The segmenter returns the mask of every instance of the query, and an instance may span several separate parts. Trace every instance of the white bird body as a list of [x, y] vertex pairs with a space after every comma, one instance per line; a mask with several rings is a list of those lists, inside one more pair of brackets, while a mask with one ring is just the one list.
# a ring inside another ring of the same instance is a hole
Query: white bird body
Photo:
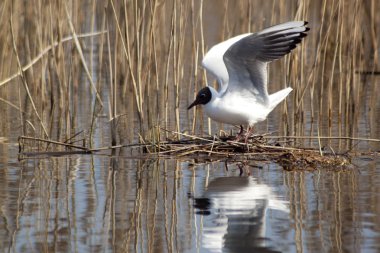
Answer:
[[204, 106], [205, 113], [212, 119], [219, 122], [235, 125], [247, 125], [251, 127], [256, 123], [265, 120], [270, 112], [282, 101], [283, 101], [293, 89], [289, 87], [270, 95], [267, 93], [267, 63], [281, 58], [293, 50], [306, 34], [309, 29], [304, 21], [293, 21], [270, 27], [258, 33], [247, 33], [231, 38], [212, 47], [205, 56], [202, 62], [203, 67], [210, 73], [215, 76], [219, 83], [219, 89], [218, 91], [213, 88], [208, 86], [199, 91], [195, 100], [187, 109], [199, 104]]
[[204, 105], [204, 111], [210, 118], [218, 122], [234, 125], [247, 125], [251, 126], [258, 122], [265, 120], [270, 112], [293, 90], [289, 87], [279, 91], [269, 96], [269, 106], [266, 106], [255, 99], [255, 97], [249, 96], [245, 93], [241, 94], [237, 93], [232, 93], [221, 96], [213, 87], [209, 87], [212, 93], [212, 100], [208, 103]]

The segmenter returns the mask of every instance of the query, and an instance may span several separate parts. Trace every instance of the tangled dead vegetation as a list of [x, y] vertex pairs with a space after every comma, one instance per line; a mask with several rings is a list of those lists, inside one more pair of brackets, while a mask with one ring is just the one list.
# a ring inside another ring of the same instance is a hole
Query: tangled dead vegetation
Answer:
[[337, 154], [332, 151], [324, 151], [317, 149], [294, 147], [287, 146], [285, 142], [269, 142], [270, 139], [263, 135], [258, 135], [250, 138], [248, 143], [234, 141], [234, 137], [204, 137], [188, 136], [188, 138], [180, 140], [169, 140], [164, 142], [150, 143], [145, 143], [144, 151], [153, 154], [166, 155], [178, 157], [214, 157], [244, 161], [251, 161], [276, 162], [286, 169], [314, 169], [326, 167], [339, 169], [344, 169], [351, 166], [350, 156], [348, 152], [341, 154]]
[[185, 134], [181, 134], [184, 139], [168, 139], [165, 141], [141, 140], [141, 143], [114, 146], [91, 149], [83, 145], [75, 145], [71, 143], [53, 141], [23, 136], [19, 138], [20, 155], [21, 159], [36, 157], [56, 156], [78, 154], [91, 154], [123, 148], [135, 150], [138, 149], [140, 153], [146, 156], [153, 156], [165, 158], [194, 158], [202, 160], [213, 159], [221, 159], [233, 161], [247, 161], [276, 162], [284, 168], [289, 170], [300, 169], [316, 169], [320, 168], [341, 169], [346, 169], [351, 167], [351, 157], [349, 153], [337, 154], [331, 149], [327, 150], [307, 148], [295, 147], [288, 145], [288, 141], [274, 141], [270, 136], [264, 135], [257, 135], [250, 138], [247, 143], [243, 142], [236, 142], [232, 136], [222, 137], [199, 137]]

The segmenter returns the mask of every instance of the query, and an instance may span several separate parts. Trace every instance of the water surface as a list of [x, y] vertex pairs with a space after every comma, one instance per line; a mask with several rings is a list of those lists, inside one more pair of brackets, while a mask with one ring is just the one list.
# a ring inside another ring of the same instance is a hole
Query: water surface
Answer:
[[370, 156], [354, 160], [361, 168], [341, 171], [328, 170], [302, 171], [287, 171], [273, 163], [258, 164], [254, 162], [248, 163], [247, 170], [240, 176], [239, 163], [211, 162], [205, 163], [189, 160], [132, 159], [122, 153], [116, 156], [102, 155], [77, 155], [66, 157], [52, 157], [45, 159], [31, 159], [16, 163], [1, 164], [0, 202], [1, 206], [0, 237], [2, 251], [22, 252], [225, 252], [376, 252], [380, 250], [379, 211], [380, 185], [379, 160]]

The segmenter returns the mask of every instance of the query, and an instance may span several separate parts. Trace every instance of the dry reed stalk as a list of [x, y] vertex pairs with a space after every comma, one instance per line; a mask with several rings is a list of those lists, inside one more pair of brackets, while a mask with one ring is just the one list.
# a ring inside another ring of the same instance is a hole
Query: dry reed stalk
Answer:
[[[176, 51], [174, 54], [174, 62], [173, 67], [175, 92], [175, 114], [176, 130], [177, 132], [181, 131], [180, 126], [180, 115], [179, 111], [180, 105], [180, 97], [181, 95], [180, 90], [180, 86], [183, 85], [183, 66], [184, 60], [183, 58], [185, 50], [184, 48], [185, 36], [181, 36], [181, 34], [184, 34], [186, 29], [188, 19], [185, 12], [188, 8], [188, 1], [187, 4], [181, 4], [179, 9], [180, 15], [179, 21], [177, 21], [177, 14], [175, 17], [176, 23], [179, 23], [178, 28], [174, 30], [174, 39], [175, 37], [174, 44], [178, 46], [175, 47]], [[177, 135], [177, 138], [180, 138], [180, 135]], [[177, 32], [178, 29], [178, 34]]]
[[[205, 49], [204, 31], [203, 12], [203, 8], [204, 2], [205, 1], [201, 0], [200, 4], [199, 15], [200, 28], [201, 44], [202, 54], [202, 58], [204, 57], [206, 52], [205, 53], [206, 47]], [[209, 118], [207, 118], [207, 120], [208, 134], [211, 135], [211, 119]], [[206, 82], [207, 78], [206, 70], [204, 68], [203, 73], [203, 81]], [[201, 120], [203, 123], [203, 119], [201, 116]]]
[[[95, 63], [94, 56], [95, 49], [94, 44], [94, 39], [92, 36], [90, 39], [90, 51], [89, 60], [90, 72], [91, 76], [94, 76], [94, 61]], [[95, 23], [96, 5], [96, 1], [92, 2], [91, 11], [92, 15], [91, 16], [90, 27], [92, 34], [95, 30]], [[98, 86], [97, 89], [99, 88]]]
[[158, 5], [158, 1], [156, 0], [154, 3], [153, 9], [151, 10], [152, 16], [152, 20], [150, 29], [150, 33], [152, 44], [154, 68], [155, 75], [156, 77], [154, 81], [155, 85], [154, 87], [155, 95], [155, 103], [157, 111], [157, 113], [154, 124], [159, 124], [160, 118], [159, 103], [159, 99], [160, 81], [159, 83], [160, 78], [159, 67], [157, 52], [157, 41], [156, 43], [157, 36], [154, 31], [155, 31], [155, 27], [158, 25], [156, 24], [157, 14], [156, 16]]
[[[351, 114], [350, 119], [350, 120], [353, 124], [352, 123], [352, 128], [350, 130], [350, 136], [354, 136], [356, 131], [355, 126], [358, 121], [357, 122], [358, 112], [359, 108], [357, 107], [360, 97], [359, 87], [360, 83], [360, 75], [354, 75], [353, 78], [352, 86], [351, 90], [352, 94], [352, 101], [350, 106], [353, 114]], [[360, 29], [358, 22], [354, 22], [353, 36], [354, 34], [352, 43], [354, 52], [358, 51], [360, 53], [355, 53], [352, 58], [352, 65], [354, 69], [359, 67], [361, 55], [361, 48], [360, 50], [361, 44], [361, 39], [362, 38], [358, 37], [358, 32], [361, 28]], [[355, 1], [355, 5], [354, 3], [355, 9], [354, 13], [353, 15], [355, 21], [357, 17], [358, 17], [361, 10], [361, 1]]]
[[103, 107], [103, 102], [93, 80], [89, 69], [88, 69], [86, 61], [83, 54], [82, 48], [79, 42], [78, 37], [75, 31], [73, 23], [72, 23], [68, 8], [67, 9], [67, 4], [65, 4], [65, 8], [67, 20], [68, 21], [71, 32], [74, 39], [75, 45], [76, 48], [80, 57], [81, 62], [84, 69], [87, 75], [87, 77], [91, 85], [92, 90], [95, 92], [96, 96], [96, 98], [101, 106]]
[[[142, 94], [142, 63], [144, 51], [144, 43], [145, 27], [143, 24], [144, 19], [145, 15], [146, 1], [141, 1], [135, 0], [134, 3], [134, 7], [135, 23], [134, 21], [135, 29], [135, 39], [136, 47], [135, 47], [137, 58], [137, 75], [138, 93], [140, 104], [140, 108], [142, 108], [143, 99]], [[138, 3], [142, 3], [142, 7], [138, 8]]]
[[[179, 56], [179, 52], [180, 52], [177, 32], [178, 28], [177, 9], [177, 1], [173, 2], [172, 30], [173, 44], [174, 46], [172, 47], [173, 51], [172, 70], [173, 75], [174, 91], [175, 103], [174, 108], [175, 118], [174, 118], [176, 130], [178, 133], [179, 129], [179, 113], [177, 103], [179, 95], [178, 88], [179, 90], [179, 84], [178, 86], [179, 78], [179, 71], [180, 67]], [[179, 134], [178, 137], [176, 138], [179, 138]]]
[[[117, 62], [116, 64], [117, 56], [117, 33], [115, 36], [114, 61], [114, 63], [112, 63], [112, 53], [109, 32], [107, 35], [108, 62], [109, 72], [109, 78], [110, 88], [109, 92], [111, 95], [108, 101], [109, 101], [109, 106], [108, 104], [109, 112], [109, 118], [111, 134], [111, 145], [114, 146], [116, 145], [116, 118], [117, 120], [116, 105], [116, 78], [113, 76], [117, 77]], [[114, 72], [112, 68], [112, 66], [114, 68]], [[107, 28], [108, 26], [108, 21], [107, 23]], [[94, 119], [95, 121], [95, 116]]]
[[[192, 119], [193, 119], [191, 129], [191, 133], [193, 133], [194, 134], [196, 126], [197, 120], [196, 114], [197, 110], [193, 110], [192, 115], [193, 116]], [[199, 43], [196, 43], [196, 47], [194, 61], [194, 67], [195, 65], [196, 67], [198, 63], [199, 49]], [[194, 82], [197, 83], [198, 77], [198, 72], [196, 68], [195, 66], [194, 70]], [[198, 87], [198, 86], [196, 83], [194, 86], [193, 98], [194, 100], [197, 94], [196, 91]], [[188, 103], [189, 104], [192, 102]], [[189, 86], [190, 88], [190, 85]]]
[[[155, 90], [153, 84], [156, 83], [152, 80], [154, 74], [153, 70], [142, 73], [142, 83], [144, 83], [143, 89], [144, 91], [144, 105], [147, 104], [146, 109], [146, 123], [147, 129], [151, 129], [155, 124], [154, 110], [152, 105], [154, 100], [152, 97], [154, 95], [153, 91]], [[153, 63], [154, 57], [152, 36], [152, 28], [154, 17], [152, 13], [153, 7], [153, 3], [147, 6], [145, 11], [150, 14], [148, 15], [146, 14], [149, 18], [146, 25], [146, 29], [144, 29], [146, 34], [144, 35], [146, 39], [143, 40], [142, 52], [144, 52], [141, 57], [148, 58], [146, 62], [141, 64], [143, 70], [145, 65], [154, 68]]]
[[[171, 57], [173, 45], [173, 37], [175, 26], [174, 21], [175, 23], [174, 16], [174, 10], [175, 6], [173, 3], [173, 7], [170, 24], [170, 33], [171, 35], [169, 41], [169, 45], [168, 45], [165, 69], [164, 90], [164, 98], [165, 114], [164, 118], [165, 122], [165, 128], [169, 126], [169, 77]], [[167, 132], [166, 134], [165, 132], [166, 138], [168, 138]]]
[[0, 101], [1, 101], [10, 106], [14, 108], [21, 113], [25, 113], [25, 111], [24, 111], [19, 107], [11, 102], [5, 99], [1, 98], [0, 97]]
[[[126, 25], [126, 30], [125, 34], [126, 40], [124, 41], [123, 33], [122, 33], [118, 17], [117, 16], [115, 8], [112, 0], [110, 1], [113, 13], [114, 19], [115, 17], [117, 31], [119, 32], [119, 35], [122, 42], [123, 50], [124, 54], [125, 54], [128, 65], [128, 69], [129, 69], [132, 80], [133, 88], [133, 90], [136, 102], [138, 114], [140, 119], [140, 122], [142, 122], [144, 118], [143, 116], [142, 105], [142, 100], [136, 79], [133, 71], [133, 67], [132, 65], [133, 61], [131, 57], [130, 46], [130, 38], [128, 26], [129, 25]], [[125, 18], [126, 24], [130, 23], [129, 22], [127, 9], [126, 11], [126, 1], [124, 1], [125, 9]]]
[[22, 130], [22, 134], [25, 135], [25, 129], [24, 124], [25, 126], [24, 121], [25, 121], [23, 117], [23, 114], [21, 112], [22, 105], [21, 94], [21, 84], [19, 84], [18, 87], [18, 99], [19, 105], [20, 111], [19, 109], [20, 125]]
[[[12, 17], [12, 13], [11, 12], [10, 23], [10, 27], [13, 45], [13, 49], [15, 54], [19, 70], [21, 74], [20, 76], [25, 90], [27, 93], [29, 100], [38, 119], [44, 132], [45, 136], [49, 137], [47, 130], [38, 112], [31, 94], [29, 88], [29, 87], [23, 72], [22, 69], [21, 63], [19, 58], [16, 44], [15, 40]], [[20, 117], [22, 121], [22, 114], [20, 110]], [[20, 103], [20, 107], [21, 109], [21, 105]], [[20, 102], [21, 104], [21, 99]]]
[[[379, 6], [379, 1], [371, 0], [369, 8], [370, 15], [370, 30], [373, 48], [373, 55], [374, 59], [373, 61], [372, 72], [375, 73], [380, 66], [379, 61], [379, 47], [378, 34], [376, 28], [378, 26], [376, 22], [376, 17], [378, 17], [376, 10], [378, 10]], [[370, 113], [369, 117], [370, 123], [370, 134], [376, 134], [376, 123], [377, 119], [376, 112], [376, 107], [378, 104], [378, 98], [374, 96], [370, 96]], [[372, 85], [372, 88], [370, 94], [379, 94], [380, 89], [378, 85]], [[376, 82], [375, 75], [372, 75], [370, 83], [374, 84]], [[379, 70], [378, 72], [377, 74], [379, 74]]]
[[[98, 55], [98, 67], [99, 69], [97, 73], [96, 72], [97, 78], [97, 85], [96, 85], [98, 90], [101, 90], [102, 84], [103, 61], [104, 49], [104, 44], [106, 41], [107, 45], [107, 47], [109, 55], [111, 51], [110, 48], [110, 44], [109, 37], [110, 35], [108, 23], [108, 21], [106, 25], [106, 13], [105, 13], [107, 8], [104, 8], [106, 9], [100, 13], [104, 14], [102, 15], [101, 24], [101, 30], [104, 31], [107, 24], [107, 33], [102, 33], [100, 36], [99, 48]], [[92, 112], [91, 123], [89, 131], [89, 142], [90, 148], [93, 148], [93, 143], [94, 131], [96, 119], [96, 103], [94, 103]], [[92, 20], [92, 26], [94, 30], [94, 23], [95, 10], [94, 13]], [[112, 74], [111, 65], [110, 66], [110, 75]], [[111, 77], [110, 82], [113, 81]], [[91, 42], [93, 42], [93, 39], [91, 39]], [[91, 56], [92, 54], [92, 49], [91, 51]], [[111, 117], [111, 114], [108, 116]], [[106, 35], [106, 39], [105, 37], [104, 35]], [[110, 61], [109, 59], [109, 63], [110, 65]]]
[[[330, 79], [328, 85], [327, 93], [328, 113], [328, 135], [332, 135], [332, 128], [333, 108], [333, 86], [335, 74], [336, 61], [338, 57], [337, 55], [339, 46], [339, 44], [340, 43], [336, 43], [334, 49], [333, 56], [330, 73]], [[342, 1], [338, 0], [337, 9], [338, 23], [337, 21], [339, 27], [339, 23], [340, 25], [341, 2]], [[335, 37], [334, 42], [339, 42], [339, 30], [335, 32]]]
[[[0, 87], [8, 83], [18, 77], [21, 76], [22, 72], [24, 72], [28, 70], [45, 56], [48, 52], [52, 50], [56, 47], [60, 45], [60, 43], [62, 43], [70, 41], [74, 39], [73, 35], [68, 37], [66, 37], [59, 41], [55, 41], [52, 45], [46, 47], [35, 57], [28, 63], [21, 67], [21, 70], [19, 70], [15, 73], [6, 78], [1, 81], [0, 82]], [[97, 36], [101, 34], [105, 33], [105, 31], [103, 32], [99, 32], [77, 35], [77, 38], [84, 38], [93, 36]]]
[[228, 15], [229, 11], [228, 3], [229, 5], [229, 0], [226, 0], [224, 6], [224, 10], [222, 22], [223, 22], [223, 29], [222, 33], [223, 37], [222, 38], [223, 40], [227, 38], [225, 37], [228, 36], [228, 38], [231, 34], [230, 27], [228, 21]]
[[[298, 98], [300, 102], [298, 104], [300, 107], [297, 106], [297, 114], [300, 115], [300, 129], [299, 133], [300, 135], [304, 135], [304, 121], [305, 117], [304, 100], [304, 95], [306, 92], [305, 76], [306, 74], [306, 66], [305, 62], [308, 56], [307, 51], [306, 53], [305, 44], [307, 43], [302, 43], [299, 50], [297, 55], [301, 59], [297, 59], [299, 63], [299, 71], [295, 73], [299, 76], [299, 89]], [[308, 9], [306, 3], [302, 0], [301, 3], [297, 10], [295, 17], [296, 20], [308, 20]], [[286, 129], [288, 131], [284, 133], [289, 133], [289, 129]], [[301, 111], [298, 111], [298, 108], [301, 108]], [[286, 121], [287, 116], [284, 120], [285, 123]], [[286, 100], [285, 102], [285, 107], [286, 105]], [[287, 126], [287, 122], [285, 125]]]
[[[198, 70], [197, 65], [198, 67], [199, 47], [199, 43], [196, 39], [196, 22], [194, 0], [192, 0], [191, 3], [190, 7], [191, 15], [191, 22], [192, 30], [191, 28], [192, 40], [192, 56], [193, 62], [192, 66], [193, 80], [189, 79], [188, 90], [188, 94], [193, 94], [193, 96], [188, 97], [187, 101], [187, 105], [188, 104], [192, 103], [190, 101], [191, 99], [195, 99], [196, 95], [197, 86], [198, 80]], [[196, 114], [196, 110], [191, 111], [192, 117], [189, 118], [189, 112], [187, 115], [187, 119], [190, 123], [190, 118], [192, 118], [191, 125], [192, 126], [188, 129], [191, 129], [191, 133], [194, 133], [195, 131], [197, 119]], [[192, 87], [195, 90], [191, 91]]]
[[[339, 73], [343, 73], [344, 69], [342, 55], [343, 57], [343, 45], [344, 41], [343, 40], [343, 36], [345, 25], [343, 18], [346, 15], [344, 3], [341, 7], [342, 9], [340, 13], [341, 13], [341, 18], [339, 26], [339, 50], [338, 55]], [[342, 103], [343, 95], [343, 88], [344, 76], [340, 74], [339, 79], [339, 88], [338, 109], [338, 135], [342, 137], [342, 130], [343, 125], [342, 123], [343, 121], [342, 116], [343, 118], [342, 111], [343, 107]], [[339, 148], [341, 148], [341, 142], [339, 139]]]

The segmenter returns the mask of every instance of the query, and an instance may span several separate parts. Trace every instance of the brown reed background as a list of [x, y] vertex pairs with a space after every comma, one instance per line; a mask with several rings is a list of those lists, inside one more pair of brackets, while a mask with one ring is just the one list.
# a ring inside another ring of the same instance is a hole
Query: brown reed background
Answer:
[[[278, 130], [280, 135], [315, 136], [353, 136], [379, 138], [380, 131], [377, 122], [380, 105], [377, 95], [379, 91], [378, 62], [380, 16], [375, 14], [380, 7], [376, 0], [272, 1], [205, 1], [201, 0], [183, 1], [35, 1], [5, 0], [0, 3], [0, 108], [3, 119], [0, 123], [0, 131], [3, 136], [27, 135], [69, 142], [80, 141], [92, 146], [116, 144], [144, 140], [158, 141], [166, 138], [179, 137], [160, 131], [160, 127], [179, 132], [187, 132], [199, 135], [215, 133], [224, 126], [207, 120], [200, 110], [185, 110], [197, 91], [208, 82], [205, 71], [199, 66], [202, 57], [212, 45], [232, 36], [247, 32], [253, 32], [275, 24], [292, 20], [307, 20], [311, 29], [309, 35], [298, 49], [284, 59], [271, 64], [269, 86], [270, 93], [289, 85], [295, 89], [285, 103], [275, 110], [269, 120], [276, 120], [274, 127], [268, 123], [261, 124], [261, 131]], [[99, 137], [100, 131], [108, 131], [107, 138]]]

